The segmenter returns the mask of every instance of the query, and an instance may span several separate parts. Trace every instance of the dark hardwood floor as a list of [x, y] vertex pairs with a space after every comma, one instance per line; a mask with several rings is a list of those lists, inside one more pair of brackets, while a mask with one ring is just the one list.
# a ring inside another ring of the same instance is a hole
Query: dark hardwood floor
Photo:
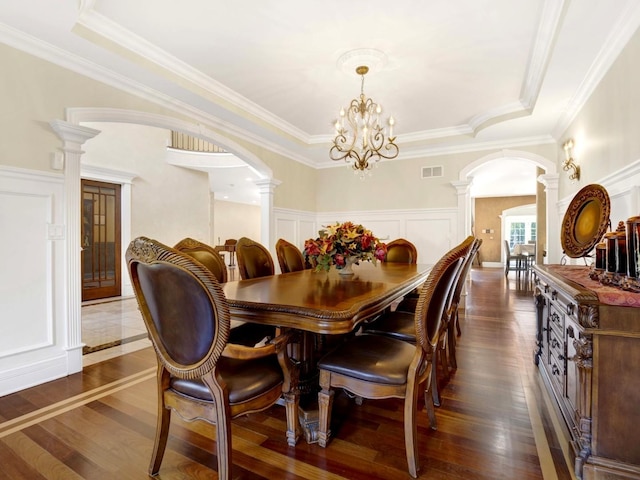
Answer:
[[[420, 479], [491, 480], [572, 479], [562, 453], [562, 443], [555, 437], [552, 422], [533, 361], [535, 322], [532, 290], [526, 281], [516, 281], [514, 272], [506, 280], [502, 269], [472, 269], [457, 349], [458, 370], [441, 381], [442, 406], [436, 409], [438, 428], [431, 431], [424, 409], [419, 415]], [[84, 368], [84, 372], [0, 398], [0, 479], [145, 479], [154, 438], [156, 412], [155, 357], [150, 347]], [[233, 421], [233, 479], [408, 479], [403, 436], [401, 400], [366, 401], [360, 406], [342, 394], [334, 406], [335, 434], [327, 449], [300, 441], [295, 448], [286, 446], [284, 409], [280, 406]], [[168, 447], [158, 479], [183, 479], [216, 478], [215, 428], [202, 422], [186, 423], [174, 414]]]

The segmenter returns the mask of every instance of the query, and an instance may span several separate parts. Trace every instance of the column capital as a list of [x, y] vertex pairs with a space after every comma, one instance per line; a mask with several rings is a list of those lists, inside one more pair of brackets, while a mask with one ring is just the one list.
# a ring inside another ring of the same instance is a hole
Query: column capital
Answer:
[[545, 174], [537, 176], [537, 181], [544, 185], [546, 189], [552, 189], [557, 190], [559, 182], [559, 174]]
[[63, 149], [75, 148], [76, 149], [86, 141], [94, 137], [101, 132], [98, 130], [73, 124], [59, 119], [55, 119], [50, 122], [50, 126], [54, 131], [63, 141]]
[[283, 182], [277, 179], [269, 178], [266, 179], [259, 179], [254, 182], [259, 188], [260, 194], [267, 193], [272, 193], [275, 189], [278, 186]]
[[470, 192], [469, 191], [473, 181], [472, 179], [470, 180], [457, 180], [451, 181], [451, 183], [456, 189], [458, 195], [465, 195]]

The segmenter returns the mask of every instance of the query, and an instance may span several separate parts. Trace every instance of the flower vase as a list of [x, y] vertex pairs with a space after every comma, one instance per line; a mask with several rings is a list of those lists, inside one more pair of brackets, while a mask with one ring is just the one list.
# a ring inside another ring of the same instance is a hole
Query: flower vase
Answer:
[[345, 260], [345, 265], [342, 269], [338, 269], [338, 273], [341, 275], [353, 275], [354, 271], [352, 269], [352, 265], [356, 263], [357, 259], [353, 257], [347, 257]]

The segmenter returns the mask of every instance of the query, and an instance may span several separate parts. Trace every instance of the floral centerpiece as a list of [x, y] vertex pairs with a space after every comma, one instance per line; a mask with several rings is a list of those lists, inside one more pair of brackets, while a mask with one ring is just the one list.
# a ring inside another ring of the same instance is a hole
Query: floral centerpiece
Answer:
[[361, 225], [350, 222], [344, 222], [327, 226], [320, 230], [318, 238], [305, 240], [303, 254], [316, 271], [328, 271], [333, 264], [341, 273], [351, 272], [351, 264], [357, 264], [361, 261], [370, 261], [376, 264], [378, 260], [385, 260], [387, 246], [374, 236], [372, 232]]

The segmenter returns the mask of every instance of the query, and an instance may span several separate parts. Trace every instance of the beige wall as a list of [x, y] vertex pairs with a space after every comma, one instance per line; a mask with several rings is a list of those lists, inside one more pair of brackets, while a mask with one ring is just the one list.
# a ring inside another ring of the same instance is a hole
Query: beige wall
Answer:
[[[472, 163], [501, 151], [497, 149], [446, 155], [440, 155], [414, 159], [382, 161], [372, 170], [372, 174], [362, 181], [346, 166], [318, 170], [317, 212], [334, 211], [427, 208], [448, 208], [457, 207], [458, 201], [457, 193], [451, 182], [459, 180], [460, 171]], [[552, 144], [544, 144], [517, 148], [526, 154], [535, 154], [554, 162], [557, 148]], [[422, 167], [443, 165], [443, 177], [421, 179]], [[401, 135], [398, 140], [402, 157]]]
[[[574, 138], [575, 147], [574, 156], [581, 167], [581, 181], [572, 184], [564, 171], [560, 173], [559, 198], [570, 196], [586, 185], [592, 183], [640, 158], [640, 87], [640, 29], [634, 35], [595, 90], [573, 122], [560, 138], [560, 145], [568, 138]], [[562, 149], [558, 148], [558, 163], [565, 159]]]
[[[501, 235], [502, 221], [500, 216], [504, 210], [519, 206], [533, 204], [536, 202], [536, 195], [529, 196], [499, 197], [476, 198], [475, 203], [475, 233], [477, 237], [483, 240], [480, 253], [480, 258], [481, 262], [500, 262], [504, 242]], [[484, 233], [481, 231], [486, 229], [493, 230], [494, 233]]]
[[213, 225], [212, 238], [215, 244], [223, 243], [228, 239], [238, 239], [242, 237], [247, 237], [260, 243], [261, 219], [261, 213], [260, 206], [256, 206], [232, 202], [218, 200], [214, 200], [214, 220]]
[[114, 123], [87, 123], [88, 127], [100, 130], [100, 134], [85, 143], [84, 150], [83, 163], [90, 165], [134, 173], [138, 176], [133, 180], [131, 197], [131, 228], [132, 238], [142, 235], [156, 239], [168, 245], [173, 245], [185, 237], [192, 237], [206, 242], [209, 238], [210, 225], [209, 206], [209, 185], [207, 173], [174, 166], [166, 163], [166, 146], [171, 133], [167, 130], [148, 126]]
[[48, 123], [55, 119], [65, 119], [65, 107], [102, 107], [121, 108], [144, 111], [184, 118], [156, 105], [71, 71], [42, 60], [0, 43], [0, 63], [3, 67], [0, 77], [0, 102], [2, 110], [0, 117], [0, 142], [3, 146], [0, 164], [38, 170], [50, 170], [49, 153], [60, 151], [61, 142]]

